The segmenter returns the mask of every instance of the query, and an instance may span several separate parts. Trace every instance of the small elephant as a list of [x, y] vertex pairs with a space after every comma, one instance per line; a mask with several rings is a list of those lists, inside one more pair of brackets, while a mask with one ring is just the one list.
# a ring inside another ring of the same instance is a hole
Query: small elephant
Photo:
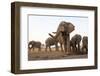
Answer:
[[45, 40], [46, 48], [45, 50], [47, 51], [48, 46], [49, 48], [50, 52], [51, 50], [51, 46], [55, 45], [57, 51], [58, 49], [58, 43], [54, 38], [50, 37]]
[[80, 52], [80, 43], [82, 38], [81, 35], [77, 34], [73, 36], [70, 41], [70, 48], [71, 52], [78, 53]]
[[83, 36], [82, 41], [82, 52], [87, 54], [88, 52], [88, 37], [87, 36]]
[[41, 42], [37, 41], [30, 41], [28, 44], [28, 46], [29, 50], [33, 49], [34, 51], [34, 48], [38, 48], [38, 51], [41, 50]]

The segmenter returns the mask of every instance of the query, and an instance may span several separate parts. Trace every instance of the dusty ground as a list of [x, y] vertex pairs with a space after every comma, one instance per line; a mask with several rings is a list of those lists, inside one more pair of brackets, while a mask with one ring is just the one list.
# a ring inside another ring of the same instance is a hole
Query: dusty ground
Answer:
[[84, 55], [81, 54], [77, 55], [73, 54], [69, 54], [69, 55], [64, 52], [60, 50], [59, 51], [55, 51], [55, 49], [54, 48], [50, 49], [53, 51], [50, 51], [49, 48], [46, 52], [44, 48], [41, 49], [41, 51], [36, 48], [33, 50], [29, 50], [28, 53], [28, 60], [42, 60], [55, 59], [70, 59], [83, 58], [87, 58], [87, 54], [82, 54]]

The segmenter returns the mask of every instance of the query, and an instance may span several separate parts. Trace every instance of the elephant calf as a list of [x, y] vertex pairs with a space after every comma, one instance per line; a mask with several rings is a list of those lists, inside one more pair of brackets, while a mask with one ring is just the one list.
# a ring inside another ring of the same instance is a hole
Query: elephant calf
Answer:
[[34, 48], [38, 48], [38, 50], [41, 50], [41, 42], [37, 41], [30, 41], [28, 44], [28, 46], [29, 50], [33, 49], [34, 51]]
[[70, 45], [71, 51], [75, 53], [79, 53], [80, 49], [80, 43], [82, 38], [81, 35], [77, 34], [73, 36], [70, 41]]
[[51, 46], [55, 45], [56, 46], [56, 50], [58, 50], [58, 42], [53, 38], [50, 37], [45, 40], [46, 48], [45, 50], [47, 51], [48, 46], [49, 48], [50, 52], [51, 50]]
[[83, 53], [87, 53], [88, 51], [88, 37], [86, 36], [84, 36], [82, 40], [82, 51]]

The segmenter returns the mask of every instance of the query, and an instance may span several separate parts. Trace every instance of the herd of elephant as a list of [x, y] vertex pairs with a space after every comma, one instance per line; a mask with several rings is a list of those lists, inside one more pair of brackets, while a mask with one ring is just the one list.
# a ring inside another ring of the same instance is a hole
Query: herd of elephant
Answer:
[[[58, 27], [56, 32], [52, 32], [56, 35], [54, 37], [53, 35], [49, 33], [50, 37], [48, 37], [45, 41], [45, 51], [47, 51], [48, 47], [50, 51], [52, 51], [51, 46], [55, 45], [55, 51], [59, 51], [58, 42], [60, 45], [60, 47], [61, 51], [65, 52], [66, 50], [62, 47], [65, 46], [66, 47], [65, 43], [66, 45], [66, 40], [68, 42], [67, 45], [68, 43], [69, 47], [68, 49], [71, 51], [69, 52], [76, 53], [77, 53], [81, 51], [82, 52], [83, 51], [84, 53], [84, 50], [86, 54], [88, 51], [88, 37], [87, 36], [83, 36], [83, 37], [79, 34], [75, 34], [70, 40], [69, 36], [70, 38], [70, 33], [75, 30], [75, 26], [71, 23], [69, 22], [61, 21]], [[31, 51], [31, 49], [34, 50], [34, 48], [39, 48], [37, 49], [41, 50], [41, 47], [42, 43], [38, 41], [31, 41], [28, 43], [28, 47]], [[82, 41], [82, 46], [81, 44]]]

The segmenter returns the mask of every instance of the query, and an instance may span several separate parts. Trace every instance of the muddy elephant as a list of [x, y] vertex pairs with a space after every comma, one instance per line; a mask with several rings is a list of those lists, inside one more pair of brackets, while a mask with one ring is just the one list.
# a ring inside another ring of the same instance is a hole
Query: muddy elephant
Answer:
[[82, 41], [82, 52], [86, 54], [88, 53], [88, 37], [87, 36], [83, 36]]
[[38, 51], [42, 50], [41, 49], [41, 42], [37, 41], [30, 41], [28, 44], [28, 48], [29, 50], [33, 50], [33, 52], [35, 48], [38, 48]]
[[[70, 45], [70, 34], [75, 28], [75, 27], [72, 23], [64, 21], [61, 21], [58, 27], [56, 32], [55, 33], [54, 31], [55, 35], [54, 37], [53, 35], [49, 33], [49, 35], [60, 43], [61, 49], [63, 51], [69, 52], [67, 51], [71, 50], [69, 49]], [[62, 46], [64, 46], [64, 50], [63, 47]]]
[[70, 49], [72, 53], [80, 53], [80, 43], [82, 38], [81, 35], [77, 34], [76, 34], [71, 38], [70, 43]]
[[58, 43], [54, 38], [50, 37], [45, 40], [46, 48], [45, 50], [47, 51], [48, 47], [51, 52], [51, 46], [55, 45], [56, 52], [58, 49]]

